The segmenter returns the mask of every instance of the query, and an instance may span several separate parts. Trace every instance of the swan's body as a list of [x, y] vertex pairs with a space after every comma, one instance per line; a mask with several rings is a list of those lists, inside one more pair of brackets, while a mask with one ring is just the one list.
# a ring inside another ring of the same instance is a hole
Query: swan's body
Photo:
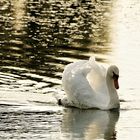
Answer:
[[92, 57], [88, 60], [83, 60], [73, 63], [67, 65], [63, 73], [62, 78], [62, 84], [66, 93], [67, 97], [63, 98], [65, 99], [60, 100], [62, 105], [67, 106], [72, 106], [85, 109], [88, 108], [97, 108], [101, 109], [106, 110], [114, 108], [119, 108], [119, 100], [116, 88], [120, 88], [118, 86], [117, 80], [118, 80], [119, 71], [117, 67], [113, 65], [108, 68], [107, 70], [102, 66], [96, 63], [95, 59]]

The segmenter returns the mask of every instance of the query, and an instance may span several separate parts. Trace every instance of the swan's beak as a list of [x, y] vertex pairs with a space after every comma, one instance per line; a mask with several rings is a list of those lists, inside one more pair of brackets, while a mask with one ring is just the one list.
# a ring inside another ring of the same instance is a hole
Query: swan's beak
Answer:
[[119, 89], [119, 86], [118, 79], [114, 79], [114, 85], [116, 89]]

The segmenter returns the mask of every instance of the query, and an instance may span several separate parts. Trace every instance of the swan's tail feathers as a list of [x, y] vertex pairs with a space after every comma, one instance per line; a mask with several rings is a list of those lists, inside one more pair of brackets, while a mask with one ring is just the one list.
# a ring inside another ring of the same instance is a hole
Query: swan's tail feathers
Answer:
[[97, 64], [95, 56], [91, 56], [89, 59], [89, 64], [92, 66], [98, 65]]
[[90, 57], [89, 60], [90, 61], [95, 62], [96, 60], [94, 55]]
[[68, 97], [66, 97], [62, 99], [58, 99], [58, 105], [61, 105], [67, 107], [72, 106], [71, 102], [66, 98]]

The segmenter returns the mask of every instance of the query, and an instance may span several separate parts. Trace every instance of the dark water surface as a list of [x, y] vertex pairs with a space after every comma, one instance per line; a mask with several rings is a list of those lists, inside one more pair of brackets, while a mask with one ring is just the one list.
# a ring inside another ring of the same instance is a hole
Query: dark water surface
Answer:
[[[140, 33], [137, 28], [140, 20], [139, 13], [140, 3], [136, 0], [119, 0], [117, 1], [105, 0], [22, 0], [0, 0], [0, 121], [0, 139], [62, 139], [67, 140], [74, 139], [79, 140], [108, 139], [126, 139], [139, 138], [139, 121], [139, 109], [139, 103], [140, 99], [138, 94], [140, 90], [138, 81], [140, 80], [138, 76], [140, 68], [137, 64], [139, 63], [139, 39]], [[121, 112], [92, 110], [84, 110], [64, 108], [58, 106], [56, 100], [57, 96], [61, 96], [63, 92], [61, 85], [61, 80], [62, 72], [66, 64], [81, 59], [87, 59], [94, 54], [98, 62], [106, 64], [115, 63], [120, 67], [120, 89], [119, 93], [121, 98], [126, 101], [121, 103]]]
[[[109, 24], [108, 26], [110, 15], [110, 5], [113, 3], [110, 1], [93, 2], [90, 0], [70, 0], [72, 1], [62, 0], [58, 1], [54, 0], [18, 0], [20, 1], [12, 0], [1, 0], [0, 5], [0, 66], [2, 74], [1, 83], [9, 83], [9, 79], [13, 86], [18, 87], [22, 85], [17, 83], [17, 79], [22, 81], [24, 80], [28, 80], [29, 84], [25, 85], [26, 87], [31, 85], [35, 86], [36, 82], [40, 82], [44, 83], [42, 89], [56, 86], [61, 84], [61, 80], [60, 82], [62, 72], [65, 65], [74, 60], [79, 59], [87, 59], [94, 52], [103, 54], [111, 50], [110, 49], [107, 44], [110, 42], [109, 35]], [[100, 57], [98, 59], [105, 62], [105, 59]], [[6, 78], [4, 74], [6, 71], [6, 76], [11, 76]], [[29, 90], [27, 89], [20, 89], [18, 90]], [[15, 74], [13, 75], [7, 75], [8, 74]], [[3, 82], [3, 76], [5, 80]]]

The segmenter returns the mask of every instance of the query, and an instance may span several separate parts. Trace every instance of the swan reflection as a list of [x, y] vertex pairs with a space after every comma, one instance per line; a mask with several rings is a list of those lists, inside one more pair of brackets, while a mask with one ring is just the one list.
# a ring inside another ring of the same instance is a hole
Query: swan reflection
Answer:
[[92, 110], [82, 110], [75, 108], [67, 108], [64, 113], [63, 117], [62, 126], [61, 130], [63, 135], [66, 139], [77, 139], [75, 138], [82, 140], [80, 139], [88, 140], [99, 139], [97, 138], [109, 140], [110, 139], [116, 139], [116, 134], [115, 127], [117, 120], [118, 122], [119, 115], [119, 111], [110, 111]]

